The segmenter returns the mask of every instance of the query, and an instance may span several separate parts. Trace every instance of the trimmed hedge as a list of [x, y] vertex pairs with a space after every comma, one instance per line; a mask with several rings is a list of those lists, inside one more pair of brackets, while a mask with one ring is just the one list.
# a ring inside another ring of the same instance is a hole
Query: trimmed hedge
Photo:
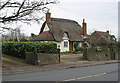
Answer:
[[[111, 53], [111, 48], [109, 47], [110, 48], [104, 47], [100, 47], [101, 50], [97, 51], [97, 47], [92, 47], [87, 49], [88, 54], [99, 53]], [[114, 52], [118, 52], [118, 48], [117, 47], [113, 47]]]
[[26, 52], [33, 52], [34, 51], [38, 53], [58, 53], [57, 44], [53, 43], [47, 43], [33, 42], [3, 42], [2, 45], [2, 53], [12, 56], [18, 57], [24, 59], [25, 59]]

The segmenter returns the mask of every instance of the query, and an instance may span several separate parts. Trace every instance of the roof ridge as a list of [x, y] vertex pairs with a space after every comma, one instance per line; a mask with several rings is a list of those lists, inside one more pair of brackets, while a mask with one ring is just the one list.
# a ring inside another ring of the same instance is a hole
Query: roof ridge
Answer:
[[101, 32], [106, 33], [108, 32], [101, 31], [97, 31], [95, 32]]
[[76, 23], [79, 23], [74, 20], [62, 18], [51, 18], [51, 21], [61, 21], [62, 22], [67, 21]]

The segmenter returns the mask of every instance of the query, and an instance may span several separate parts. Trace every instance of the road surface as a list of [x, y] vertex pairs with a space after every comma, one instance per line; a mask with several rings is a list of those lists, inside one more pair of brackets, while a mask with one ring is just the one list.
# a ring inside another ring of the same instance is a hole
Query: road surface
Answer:
[[65, 69], [61, 70], [47, 71], [41, 72], [27, 73], [21, 74], [11, 75], [7, 75], [3, 76], [3, 81], [118, 81], [118, 64], [116, 63], [112, 64], [108, 64], [104, 65], [93, 66], [85, 67], [77, 68]]

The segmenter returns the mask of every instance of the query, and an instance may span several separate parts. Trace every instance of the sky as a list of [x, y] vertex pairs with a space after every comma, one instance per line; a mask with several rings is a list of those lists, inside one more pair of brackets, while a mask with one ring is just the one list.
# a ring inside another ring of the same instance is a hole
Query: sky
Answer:
[[[84, 18], [87, 24], [87, 33], [90, 34], [96, 30], [101, 31], [105, 31], [109, 30], [110, 32], [110, 34], [115, 35], [117, 38], [118, 36], [118, 0], [89, 0], [90, 1], [86, 0], [57, 0], [60, 2], [57, 4], [48, 6], [50, 9], [51, 17], [60, 18], [62, 18], [74, 20], [77, 21], [82, 27], [82, 22]], [[23, 28], [21, 28], [24, 33], [29, 36], [30, 36], [31, 33], [33, 33], [37, 35], [39, 34], [42, 24], [45, 20], [43, 22], [42, 20], [40, 24], [38, 24], [34, 23], [30, 25], [25, 24], [25, 25], [21, 27]], [[45, 16], [44, 14], [43, 16]]]

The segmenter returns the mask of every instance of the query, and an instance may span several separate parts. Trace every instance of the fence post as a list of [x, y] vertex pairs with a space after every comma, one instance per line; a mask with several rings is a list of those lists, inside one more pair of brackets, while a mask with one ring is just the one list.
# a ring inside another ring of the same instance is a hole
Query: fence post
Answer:
[[38, 56], [37, 58], [38, 54], [37, 56], [37, 51], [38, 50], [34, 49], [33, 53], [34, 55], [34, 59], [33, 57], [34, 61], [34, 65], [38, 65]]
[[60, 49], [58, 49], [59, 55], [59, 64], [61, 59], [60, 58]]
[[88, 60], [88, 55], [87, 48], [87, 44], [85, 43], [83, 43], [83, 48], [84, 46], [83, 53], [83, 59]]
[[112, 42], [110, 45], [110, 49], [111, 59], [114, 60], [116, 59], [115, 54], [114, 48]]

